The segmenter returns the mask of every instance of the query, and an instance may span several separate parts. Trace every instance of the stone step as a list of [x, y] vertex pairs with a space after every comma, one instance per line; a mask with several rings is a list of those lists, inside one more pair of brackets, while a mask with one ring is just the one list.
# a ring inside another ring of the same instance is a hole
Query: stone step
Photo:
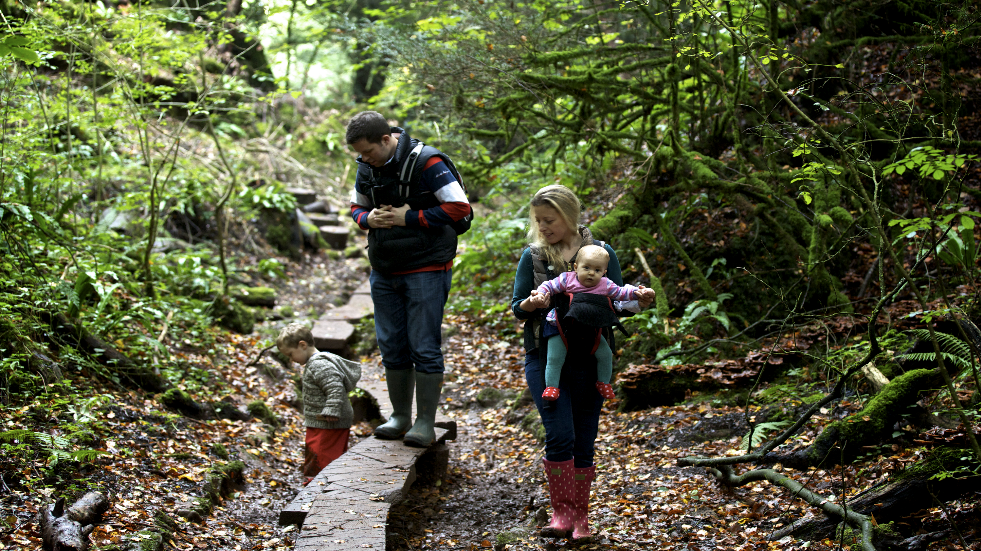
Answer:
[[293, 195], [299, 205], [305, 205], [313, 203], [317, 200], [315, 191], [307, 188], [287, 187], [283, 192]]
[[371, 290], [370, 287], [370, 282], [366, 280], [356, 288], [353, 292], [356, 296], [357, 294], [370, 295]]
[[335, 250], [341, 250], [346, 249], [349, 232], [345, 226], [327, 225], [319, 226], [321, 237], [325, 240], [329, 247]]
[[327, 351], [344, 356], [341, 352], [346, 352], [348, 346], [354, 336], [355, 328], [352, 324], [346, 321], [330, 320], [317, 320], [311, 330], [314, 338], [314, 344], [318, 350]]
[[370, 295], [362, 294], [355, 292], [351, 297], [347, 305], [327, 311], [319, 318], [322, 321], [346, 321], [355, 323], [366, 317], [372, 316], [374, 312], [374, 306]]
[[326, 214], [315, 212], [307, 212], [306, 215], [314, 225], [318, 227], [327, 226], [337, 226], [341, 224], [337, 214]]
[[318, 200], [304, 205], [301, 209], [308, 213], [322, 213], [324, 214], [337, 213], [339, 210], [327, 202], [322, 200]]

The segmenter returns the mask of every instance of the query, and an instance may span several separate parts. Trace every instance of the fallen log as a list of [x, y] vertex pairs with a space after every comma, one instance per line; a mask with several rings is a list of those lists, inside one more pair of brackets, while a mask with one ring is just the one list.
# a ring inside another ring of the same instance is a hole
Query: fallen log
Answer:
[[51, 505], [43, 509], [40, 516], [40, 524], [43, 548], [52, 551], [85, 551], [89, 544], [88, 538], [95, 525], [109, 506], [107, 498], [99, 492], [89, 492], [76, 502], [66, 511], [64, 507], [65, 499], [61, 498]]
[[[935, 501], [946, 502], [981, 488], [981, 476], [960, 476], [934, 477], [942, 472], [952, 473], [967, 462], [961, 458], [970, 455], [971, 451], [957, 448], [944, 447], [935, 449], [926, 460], [907, 469], [890, 481], [870, 489], [850, 499], [847, 504], [847, 509], [865, 515], [873, 516], [878, 524], [887, 523], [927, 507], [933, 506]], [[831, 536], [840, 522], [839, 518], [816, 516], [801, 519], [771, 534], [769, 540], [775, 541], [789, 535], [802, 540], [819, 540]], [[893, 542], [882, 542], [884, 547], [896, 547], [901, 539]]]
[[58, 340], [63, 344], [71, 346], [90, 356], [97, 361], [109, 367], [123, 379], [127, 379], [141, 389], [157, 393], [165, 387], [164, 380], [150, 369], [138, 364], [125, 355], [119, 352], [114, 346], [91, 334], [80, 324], [72, 323], [64, 314], [45, 312], [39, 313], [44, 322], [50, 325]]
[[907, 372], [894, 379], [869, 401], [864, 409], [841, 420], [830, 424], [822, 432], [807, 448], [791, 453], [767, 453], [760, 463], [771, 464], [780, 463], [787, 467], [803, 469], [813, 466], [835, 464], [841, 459], [843, 449], [845, 462], [849, 462], [861, 451], [864, 446], [877, 443], [891, 435], [893, 424], [921, 397], [921, 393], [939, 386], [943, 382], [936, 370], [921, 369]]
[[620, 409], [625, 412], [665, 405], [673, 405], [683, 400], [693, 390], [735, 389], [751, 387], [763, 373], [763, 380], [772, 379], [793, 366], [799, 355], [792, 353], [775, 354], [752, 354], [745, 359], [713, 361], [696, 364], [685, 364], [669, 366], [645, 364], [630, 366], [616, 376], [621, 400]]

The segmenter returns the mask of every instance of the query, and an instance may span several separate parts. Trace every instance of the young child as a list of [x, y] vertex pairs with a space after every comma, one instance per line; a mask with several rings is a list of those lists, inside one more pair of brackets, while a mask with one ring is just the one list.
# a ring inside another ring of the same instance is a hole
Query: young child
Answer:
[[307, 484], [327, 465], [347, 451], [348, 439], [354, 415], [348, 393], [354, 389], [361, 376], [361, 365], [327, 352], [319, 352], [315, 346], [311, 330], [302, 323], [292, 323], [283, 329], [276, 341], [279, 351], [303, 367], [302, 385], [304, 420], [306, 429], [303, 473], [307, 478]]
[[[604, 296], [617, 301], [625, 301], [654, 295], [654, 290], [626, 285], [620, 287], [605, 277], [610, 256], [603, 247], [588, 245], [578, 251], [573, 272], [564, 272], [554, 279], [546, 281], [524, 301], [537, 309], [548, 307], [552, 293], [581, 293]], [[547, 339], [546, 386], [541, 398], [550, 401], [558, 399], [561, 370], [566, 358], [567, 348], [559, 334], [554, 334]], [[597, 362], [597, 390], [605, 399], [615, 397], [610, 381], [612, 377], [613, 354], [605, 338], [600, 337], [595, 354]], [[616, 319], [611, 306], [606, 308], [585, 302], [573, 302], [570, 313], [576, 310], [579, 316], [591, 317], [595, 320]], [[554, 326], [558, 325], [557, 313], [554, 307], [547, 315], [546, 322]]]

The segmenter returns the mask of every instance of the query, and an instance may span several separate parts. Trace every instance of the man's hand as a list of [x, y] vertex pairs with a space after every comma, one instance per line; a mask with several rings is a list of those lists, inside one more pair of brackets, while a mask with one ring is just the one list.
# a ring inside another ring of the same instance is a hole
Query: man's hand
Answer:
[[655, 290], [641, 286], [635, 294], [638, 304], [642, 308], [647, 308], [653, 301], [655, 297]]
[[[396, 216], [393, 211], [393, 207], [387, 205], [383, 205], [370, 211], [368, 217], [368, 225], [372, 228], [390, 228], [394, 225], [396, 225], [395, 220]], [[402, 219], [402, 225], [404, 225], [404, 213]]]
[[407, 203], [400, 207], [389, 207], [394, 216], [394, 225], [399, 226], [406, 226], [406, 214], [410, 209]]

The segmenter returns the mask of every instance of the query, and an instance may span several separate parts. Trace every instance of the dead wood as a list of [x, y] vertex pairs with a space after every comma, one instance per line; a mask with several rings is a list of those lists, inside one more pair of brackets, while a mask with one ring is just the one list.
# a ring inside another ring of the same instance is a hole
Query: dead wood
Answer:
[[835, 464], [844, 457], [844, 461], [849, 462], [860, 453], [863, 447], [877, 443], [891, 434], [894, 425], [905, 411], [921, 397], [921, 393], [937, 387], [942, 383], [939, 371], [923, 369], [908, 372], [894, 379], [869, 401], [863, 410], [827, 426], [822, 432], [807, 448], [791, 453], [767, 453], [761, 462], [769, 464], [778, 463], [798, 470], [814, 466]]
[[65, 511], [65, 499], [61, 498], [41, 512], [39, 525], [41, 529], [43, 548], [52, 551], [85, 551], [89, 544], [88, 537], [95, 525], [109, 506], [109, 502], [103, 494], [96, 492], [88, 492], [69, 509]]
[[66, 516], [72, 520], [84, 525], [95, 524], [101, 519], [101, 515], [109, 509], [109, 501], [106, 496], [99, 492], [88, 492], [81, 498], [74, 503], [66, 512]]
[[[863, 515], [872, 515], [880, 525], [933, 505], [936, 500], [944, 502], [975, 491], [981, 487], [981, 476], [934, 478], [938, 473], [951, 472], [960, 465], [962, 456], [969, 455], [969, 451], [953, 448], [937, 448], [927, 460], [901, 473], [893, 480], [871, 489], [850, 499], [847, 504], [847, 509]], [[817, 540], [832, 536], [841, 519], [825, 517], [812, 517], [799, 520], [773, 533], [769, 539], [775, 541], [790, 535], [798, 539]]]
[[122, 378], [147, 391], [157, 392], [164, 388], [164, 382], [162, 378], [143, 366], [137, 364], [127, 356], [119, 352], [114, 346], [91, 334], [82, 325], [73, 323], [60, 313], [41, 312], [41, 317], [44, 322], [50, 325], [60, 343], [77, 348], [97, 361], [109, 367]]

